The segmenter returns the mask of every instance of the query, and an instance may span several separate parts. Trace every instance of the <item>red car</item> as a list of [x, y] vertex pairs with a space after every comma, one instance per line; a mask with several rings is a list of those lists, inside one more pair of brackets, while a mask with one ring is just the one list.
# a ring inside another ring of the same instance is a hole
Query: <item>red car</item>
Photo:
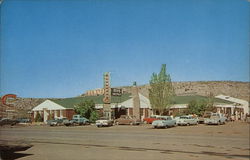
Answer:
[[149, 117], [143, 119], [143, 122], [147, 124], [153, 124], [151, 123], [155, 120], [159, 120], [160, 119], [158, 115], [153, 115]]

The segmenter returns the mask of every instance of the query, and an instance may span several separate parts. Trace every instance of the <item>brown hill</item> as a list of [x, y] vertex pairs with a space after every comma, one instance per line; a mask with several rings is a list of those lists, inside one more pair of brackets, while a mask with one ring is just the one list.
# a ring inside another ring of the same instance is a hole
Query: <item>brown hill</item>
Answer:
[[[175, 91], [176, 95], [197, 95], [208, 96], [211, 92], [213, 95], [217, 95], [221, 94], [231, 96], [236, 98], [243, 99], [249, 101], [250, 91], [250, 84], [249, 82], [245, 82], [225, 81], [199, 81], [195, 82], [173, 82], [173, 84]], [[148, 97], [148, 90], [151, 86], [147, 84], [147, 85], [138, 86], [139, 88], [139, 92]], [[119, 87], [122, 88], [126, 92], [130, 93], [131, 92], [131, 88], [130, 86], [127, 86], [123, 87]]]
[[[249, 101], [250, 96], [250, 83], [248, 82], [223, 81], [198, 81], [196, 82], [173, 82], [173, 87], [174, 85], [176, 95], [197, 95], [208, 96], [211, 92], [213, 95], [217, 95], [222, 94], [242, 99]], [[24, 111], [24, 115], [26, 113], [39, 104], [46, 100], [46, 98], [20, 98], [20, 97], [15, 100], [11, 106], [4, 106], [4, 105], [0, 103], [0, 118], [8, 113], [4, 113], [5, 110], [15, 110], [18, 112]], [[148, 89], [151, 87], [147, 84], [148, 85], [143, 85], [139, 86], [139, 92], [143, 94], [144, 96], [148, 97]], [[131, 93], [131, 86], [125, 86], [123, 87], [116, 87], [118, 88], [122, 88], [126, 92]]]

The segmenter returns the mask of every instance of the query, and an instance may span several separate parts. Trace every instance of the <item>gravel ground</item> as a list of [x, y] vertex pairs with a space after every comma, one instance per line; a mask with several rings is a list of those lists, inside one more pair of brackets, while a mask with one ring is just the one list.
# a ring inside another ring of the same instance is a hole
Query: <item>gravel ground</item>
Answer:
[[233, 160], [248, 160], [250, 155], [249, 138], [249, 124], [242, 122], [230, 122], [224, 125], [205, 125], [201, 124], [193, 126], [181, 126], [164, 129], [153, 129], [151, 125], [129, 126], [124, 125], [101, 128], [92, 125], [86, 126], [78, 126], [70, 127], [60, 126], [56, 127], [44, 126], [25, 126], [1, 127], [1, 132], [0, 143], [10, 143], [20, 141], [30, 144], [34, 146], [24, 151], [15, 152], [11, 154], [9, 152], [7, 159], [34, 160], [64, 160], [84, 159], [88, 160], [95, 159], [106, 160], [110, 159], [121, 160], [133, 159], [146, 160], [162, 160], [189, 159], [194, 160], [198, 159], [209, 160], [209, 159], [224, 160], [228, 159]]

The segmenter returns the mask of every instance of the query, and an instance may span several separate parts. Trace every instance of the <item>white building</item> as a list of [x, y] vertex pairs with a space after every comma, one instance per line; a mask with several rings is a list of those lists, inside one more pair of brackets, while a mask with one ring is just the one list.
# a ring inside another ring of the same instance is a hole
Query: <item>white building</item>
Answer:
[[233, 105], [227, 106], [221, 106], [223, 109], [223, 107], [226, 108], [230, 108], [231, 110], [231, 115], [235, 115], [236, 121], [239, 117], [244, 118], [248, 114], [249, 116], [249, 102], [245, 100], [240, 99], [228, 96], [223, 95], [219, 95], [214, 97], [221, 99], [226, 100], [233, 103]]

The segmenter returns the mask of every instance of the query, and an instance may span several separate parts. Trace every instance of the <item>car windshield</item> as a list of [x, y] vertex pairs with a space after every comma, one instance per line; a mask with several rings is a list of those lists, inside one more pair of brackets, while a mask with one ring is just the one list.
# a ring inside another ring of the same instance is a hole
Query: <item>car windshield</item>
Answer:
[[165, 116], [161, 116], [163, 117], [159, 117], [159, 119], [164, 120], [169, 120], [170, 119], [171, 121], [171, 117]]
[[161, 120], [167, 120], [167, 118], [163, 117], [158, 118]]
[[189, 118], [185, 116], [181, 116], [180, 119], [187, 119]]
[[219, 114], [217, 113], [213, 113], [211, 116], [211, 118], [215, 117], [219, 117]]

